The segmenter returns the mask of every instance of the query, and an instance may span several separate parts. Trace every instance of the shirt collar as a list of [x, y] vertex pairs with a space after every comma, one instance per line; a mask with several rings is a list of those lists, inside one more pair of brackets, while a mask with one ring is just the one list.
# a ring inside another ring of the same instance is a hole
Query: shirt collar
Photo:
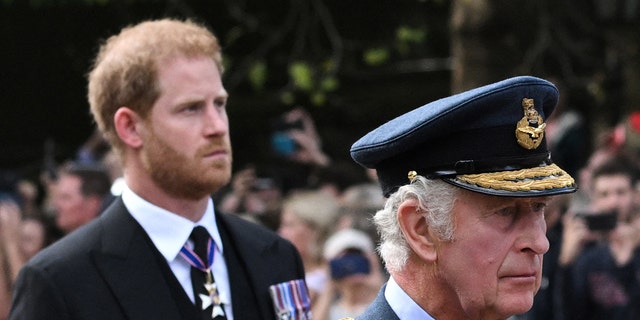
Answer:
[[385, 297], [391, 308], [400, 319], [416, 319], [435, 320], [412, 299], [397, 283], [392, 276], [389, 279], [384, 292]]
[[133, 217], [143, 228], [161, 254], [169, 261], [174, 260], [178, 255], [181, 248], [187, 241], [194, 227], [200, 225], [205, 227], [215, 242], [217, 250], [222, 254], [223, 252], [223, 246], [216, 222], [212, 199], [209, 198], [206, 210], [202, 218], [198, 222], [194, 222], [176, 214], [155, 205], [142, 198], [134, 192], [127, 186], [125, 186], [122, 193], [122, 199], [125, 206]]

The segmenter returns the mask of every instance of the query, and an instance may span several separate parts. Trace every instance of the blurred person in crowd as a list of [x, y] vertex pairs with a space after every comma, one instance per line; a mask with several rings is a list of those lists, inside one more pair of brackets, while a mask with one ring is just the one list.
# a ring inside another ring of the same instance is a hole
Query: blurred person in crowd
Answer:
[[[593, 189], [591, 186], [591, 178], [593, 170], [619, 153], [636, 160], [640, 159], [640, 112], [636, 111], [629, 114], [618, 124], [612, 128], [600, 134], [596, 140], [596, 147], [589, 157], [585, 166], [579, 172], [579, 181], [580, 189], [574, 198], [575, 205], [580, 206], [581, 208], [589, 205], [591, 195], [588, 193]], [[635, 186], [637, 195], [640, 195], [640, 184]], [[640, 198], [636, 197], [636, 203], [640, 206]]]
[[25, 217], [20, 224], [20, 251], [24, 261], [27, 261], [50, 243], [47, 232], [47, 227], [45, 222], [42, 218], [36, 217]]
[[[380, 239], [379, 234], [373, 221], [373, 217], [376, 212], [384, 207], [385, 199], [377, 183], [364, 182], [352, 185], [343, 192], [339, 200], [340, 208], [340, 214], [336, 226], [336, 230], [349, 229], [355, 229], [366, 233], [375, 244], [379, 243]], [[375, 259], [386, 278], [388, 275], [382, 266], [382, 261], [377, 254]]]
[[20, 250], [20, 238], [22, 214], [20, 207], [14, 200], [4, 198], [6, 199], [0, 199], [0, 238], [2, 246], [0, 249], [2, 250], [2, 264], [7, 268], [5, 271], [10, 283], [13, 283], [18, 274], [18, 272], [24, 262], [24, 259]]
[[372, 183], [358, 183], [347, 188], [342, 194], [340, 198], [340, 214], [339, 219], [336, 225], [336, 229], [341, 229], [352, 228], [363, 231], [368, 234], [374, 243], [377, 243], [379, 239], [375, 225], [373, 222], [373, 215], [384, 206], [385, 199], [382, 194], [379, 185]]
[[635, 157], [640, 157], [640, 111], [634, 111], [628, 115], [623, 123], [625, 134], [624, 147], [628, 149]]
[[46, 244], [46, 230], [43, 224], [40, 217], [34, 216], [25, 217], [20, 205], [13, 199], [6, 197], [0, 200], [0, 319], [6, 319], [9, 313], [10, 304], [14, 285], [20, 269], [33, 255], [41, 250]]
[[593, 158], [602, 158], [593, 162], [593, 168], [589, 168], [589, 183], [584, 186], [590, 189], [582, 191], [589, 194], [589, 203], [577, 205], [572, 202], [569, 213], [563, 217], [563, 235], [562, 246], [559, 258], [560, 267], [570, 267], [585, 247], [589, 247], [605, 236], [602, 230], [590, 230], [585, 217], [602, 213], [614, 212], [614, 221], [629, 222], [629, 218], [634, 207], [634, 199], [635, 195], [634, 188], [637, 165], [628, 154], [617, 152], [611, 154], [595, 156]]
[[94, 119], [122, 162], [126, 186], [121, 195], [100, 216], [38, 253], [22, 269], [16, 283], [10, 319], [281, 319], [287, 315], [308, 320], [308, 300], [302, 299], [289, 303], [272, 298], [305, 290], [303, 264], [293, 245], [264, 228], [234, 216], [215, 212], [211, 195], [230, 181], [232, 159], [227, 112], [228, 94], [223, 86], [221, 53], [217, 38], [204, 26], [192, 21], [162, 19], [142, 22], [125, 28], [104, 42], [89, 74], [88, 96]]
[[60, 169], [60, 166], [51, 164], [55, 168], [47, 168], [42, 170], [39, 175], [38, 181], [42, 189], [42, 194], [39, 205], [39, 208], [43, 216], [53, 219], [55, 219], [55, 209], [54, 202], [55, 186], [59, 169]]
[[102, 212], [113, 199], [110, 193], [111, 181], [107, 171], [102, 165], [90, 164], [69, 163], [61, 167], [53, 190], [53, 204], [56, 216], [56, 226], [66, 234], [67, 234], [94, 219]]
[[542, 280], [543, 255], [549, 249], [544, 214], [552, 196], [574, 192], [576, 188], [574, 179], [552, 162], [544, 138], [545, 119], [552, 113], [558, 98], [558, 91], [552, 83], [535, 77], [523, 76], [509, 79], [444, 98], [415, 109], [384, 124], [355, 142], [350, 152], [355, 161], [368, 168], [375, 168], [383, 191], [388, 198], [384, 208], [376, 213], [375, 222], [381, 235], [380, 253], [391, 276], [374, 301], [359, 319], [504, 319], [529, 311]]
[[580, 188], [573, 198], [571, 207], [576, 207], [581, 210], [588, 206], [591, 198], [593, 170], [600, 166], [602, 164], [615, 156], [616, 152], [607, 145], [599, 145], [589, 157], [586, 164], [579, 170], [578, 177], [578, 183]]
[[308, 112], [301, 107], [298, 107], [283, 114], [273, 125], [274, 136], [272, 138], [272, 146], [278, 154], [288, 159], [301, 163], [306, 163], [316, 165], [323, 167], [329, 165], [331, 161], [329, 157], [322, 151], [322, 143], [319, 135], [316, 130], [314, 122]]
[[294, 190], [312, 188], [316, 187], [319, 172], [324, 168], [329, 167], [332, 163], [331, 158], [322, 150], [322, 140], [316, 129], [314, 122], [310, 114], [302, 107], [297, 107], [271, 121], [270, 143], [274, 162], [272, 166], [273, 173], [280, 179], [281, 190], [285, 195]]
[[0, 271], [2, 274], [0, 277], [0, 319], [7, 319], [9, 313], [11, 302], [12, 294], [12, 290], [8, 288], [11, 284], [7, 282], [8, 280], [6, 274], [6, 269], [4, 266], [0, 266]]
[[109, 150], [102, 158], [101, 162], [105, 167], [108, 171], [111, 183], [110, 191], [112, 196], [118, 196], [122, 194], [122, 192], [126, 185], [124, 180], [123, 173], [122, 165], [119, 160], [117, 155], [113, 150]]
[[551, 114], [547, 120], [546, 132], [548, 148], [553, 157], [554, 162], [564, 169], [570, 176], [577, 176], [579, 171], [585, 164], [591, 151], [591, 140], [587, 138], [591, 136], [583, 115], [570, 105], [571, 93], [560, 78], [554, 77], [547, 79], [555, 84], [562, 93], [559, 98], [558, 104], [553, 114]]
[[[631, 156], [638, 161], [640, 161], [640, 111], [634, 111], [629, 114], [625, 119], [618, 127], [622, 127], [624, 132], [624, 137], [622, 145], [622, 149]], [[640, 182], [637, 182], [635, 186], [635, 195], [634, 197], [636, 206], [640, 207]]]
[[283, 195], [277, 178], [261, 172], [259, 176], [257, 170], [254, 166], [250, 166], [233, 174], [230, 189], [221, 196], [220, 208], [223, 212], [234, 213], [257, 223], [259, 223], [272, 230], [275, 231], [279, 228], [281, 208]]
[[377, 292], [384, 283], [384, 279], [372, 240], [366, 233], [360, 230], [351, 228], [347, 228], [334, 232], [327, 240], [324, 247], [324, 259], [328, 261], [331, 279], [326, 288], [321, 294], [313, 311], [314, 319], [319, 320], [340, 319], [350, 316], [356, 316], [362, 314], [366, 308], [375, 298]]
[[602, 164], [593, 171], [592, 184], [592, 192], [591, 207], [594, 212], [604, 212], [611, 211], [615, 212], [619, 221], [629, 222], [634, 208], [635, 186], [639, 179], [640, 169], [640, 163], [632, 156], [625, 153], [620, 153]]
[[325, 241], [332, 231], [339, 214], [338, 205], [334, 197], [324, 192], [315, 190], [296, 191], [286, 197], [283, 201], [281, 223], [278, 232], [282, 237], [292, 242], [300, 254], [304, 265], [306, 281], [313, 306], [318, 296], [326, 287], [329, 276], [326, 262], [323, 258], [323, 249]]
[[[7, 283], [7, 279], [5, 275], [0, 275], [0, 290], [0, 319], [7, 319], [9, 313], [12, 295], [12, 291], [9, 289], [5, 289], [9, 284]], [[0, 266], [0, 271], [2, 274], [6, 273], [4, 266]]]
[[26, 217], [37, 217], [43, 215], [39, 207], [38, 200], [39, 193], [37, 185], [31, 181], [26, 179], [22, 179], [17, 182], [16, 188], [16, 192], [18, 196], [23, 216]]
[[14, 198], [5, 195], [0, 198], [0, 318], [5, 318], [8, 314], [11, 298], [12, 290], [19, 271], [25, 261], [20, 250], [20, 226], [22, 213], [19, 205]]
[[[639, 167], [633, 160], [623, 154], [619, 154], [593, 170], [590, 211], [573, 216], [568, 222], [563, 250], [572, 251], [571, 260], [561, 260], [562, 282], [561, 292], [566, 319], [635, 319], [640, 317], [640, 280], [637, 276], [640, 272], [640, 252], [638, 248], [640, 232], [637, 209], [634, 205], [634, 187], [638, 180]], [[590, 245], [583, 245], [589, 240]]]
[[110, 147], [99, 128], [96, 128], [84, 143], [80, 146], [76, 152], [75, 162], [82, 164], [89, 165], [100, 163], [105, 154], [110, 151]]
[[351, 161], [349, 162], [342, 160], [337, 161], [333, 161], [331, 165], [318, 169], [312, 185], [313, 189], [314, 188], [334, 196], [339, 201], [345, 191], [352, 186], [366, 180], [365, 174], [361, 171], [357, 165]]
[[640, 111], [633, 111], [628, 114], [615, 126], [608, 132], [604, 133], [604, 138], [611, 148], [617, 151], [621, 150], [629, 153], [635, 157], [640, 157]]

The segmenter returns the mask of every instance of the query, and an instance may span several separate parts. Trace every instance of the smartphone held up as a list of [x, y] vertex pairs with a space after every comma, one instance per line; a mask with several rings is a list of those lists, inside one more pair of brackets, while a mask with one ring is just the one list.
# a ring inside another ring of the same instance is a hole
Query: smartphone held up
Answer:
[[617, 222], [617, 213], [614, 211], [608, 211], [606, 212], [584, 212], [576, 214], [577, 217], [584, 219], [587, 226], [589, 230], [594, 231], [610, 231], [616, 228]]

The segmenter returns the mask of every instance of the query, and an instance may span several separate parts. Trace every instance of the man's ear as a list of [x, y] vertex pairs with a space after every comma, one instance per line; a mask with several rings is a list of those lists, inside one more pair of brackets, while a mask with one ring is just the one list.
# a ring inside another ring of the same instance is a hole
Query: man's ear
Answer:
[[408, 244], [412, 249], [422, 260], [434, 262], [437, 260], [437, 243], [438, 239], [436, 234], [432, 232], [432, 231], [423, 215], [416, 199], [407, 199], [399, 206], [397, 214], [398, 221], [407, 241]]
[[141, 138], [140, 131], [143, 125], [142, 120], [136, 112], [127, 107], [122, 106], [117, 110], [114, 116], [114, 123], [115, 129], [120, 139], [127, 145], [133, 148], [137, 148], [141, 146], [143, 142]]

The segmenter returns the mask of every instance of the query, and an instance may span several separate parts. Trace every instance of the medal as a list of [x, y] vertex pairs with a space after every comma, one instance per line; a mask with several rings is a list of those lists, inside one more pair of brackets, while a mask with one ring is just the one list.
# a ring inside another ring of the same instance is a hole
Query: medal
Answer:
[[205, 273], [205, 279], [204, 288], [208, 294], [199, 294], [198, 297], [201, 301], [201, 307], [203, 311], [212, 306], [212, 318], [216, 318], [218, 316], [225, 318], [225, 315], [221, 300], [215, 283], [213, 277], [211, 266], [213, 264], [214, 256], [214, 241], [209, 237], [207, 245], [207, 259], [206, 263], [189, 247], [185, 244], [180, 251], [180, 255], [185, 258], [188, 263], [193, 267]]
[[209, 294], [208, 296], [203, 294], [199, 294], [202, 304], [202, 310], [206, 310], [209, 306], [213, 305], [212, 314], [212, 318], [215, 318], [217, 316], [224, 316], [224, 311], [222, 308], [222, 304], [218, 293], [216, 284], [212, 280], [211, 270], [207, 268], [206, 275], [206, 283], [203, 285]]
[[277, 319], [282, 320], [312, 320], [310, 299], [304, 279], [298, 279], [271, 285], [269, 288]]

